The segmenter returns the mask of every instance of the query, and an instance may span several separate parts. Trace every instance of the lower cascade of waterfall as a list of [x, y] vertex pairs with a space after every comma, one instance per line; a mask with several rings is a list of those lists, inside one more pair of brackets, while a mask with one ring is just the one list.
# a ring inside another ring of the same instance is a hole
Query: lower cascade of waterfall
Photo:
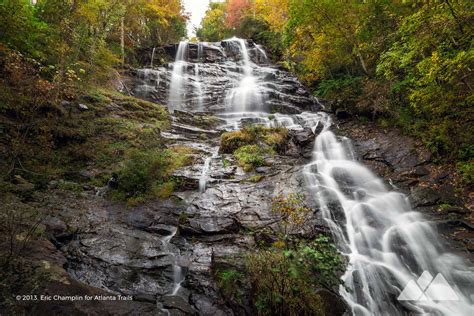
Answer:
[[309, 190], [317, 201], [324, 217], [341, 251], [349, 259], [348, 268], [342, 278], [344, 285], [340, 287], [340, 293], [349, 305], [354, 315], [404, 315], [409, 311], [425, 315], [474, 315], [474, 310], [469, 295], [474, 279], [473, 270], [465, 265], [460, 258], [445, 251], [435, 231], [423, 218], [420, 213], [413, 211], [405, 195], [389, 189], [385, 183], [364, 166], [355, 160], [353, 151], [330, 130], [331, 119], [325, 114], [322, 121], [325, 128], [316, 138], [312, 162], [305, 166], [304, 172]]
[[[147, 97], [158, 102], [166, 102], [170, 110], [183, 110], [213, 113], [225, 122], [221, 128], [225, 130], [234, 130], [249, 122], [269, 126], [282, 126], [296, 130], [311, 128], [316, 137], [312, 160], [303, 168], [308, 192], [315, 200], [341, 252], [348, 260], [347, 269], [342, 277], [344, 284], [339, 290], [353, 315], [474, 315], [471, 296], [474, 273], [459, 257], [446, 251], [435, 231], [420, 213], [414, 211], [405, 195], [396, 191], [358, 162], [348, 139], [336, 136], [331, 130], [332, 126], [331, 117], [326, 113], [313, 111], [319, 107], [318, 103], [297, 81], [295, 77], [280, 69], [268, 65], [268, 59], [262, 48], [240, 39], [234, 38], [216, 43], [192, 43], [182, 42], [177, 46], [175, 63], [152, 70], [140, 70], [142, 84], [133, 88], [136, 94], [148, 93]], [[218, 157], [217, 148], [204, 162], [199, 180], [199, 191], [204, 193], [209, 183], [209, 173], [213, 160]], [[175, 256], [172, 296], [178, 293], [185, 276]], [[168, 244], [176, 232], [163, 240]], [[281, 110], [296, 114], [280, 114]]]

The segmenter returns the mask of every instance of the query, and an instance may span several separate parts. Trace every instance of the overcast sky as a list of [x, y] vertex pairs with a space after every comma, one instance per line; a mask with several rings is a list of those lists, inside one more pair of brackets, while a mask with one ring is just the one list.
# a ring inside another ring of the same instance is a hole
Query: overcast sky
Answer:
[[194, 28], [199, 26], [201, 21], [204, 16], [209, 4], [209, 0], [184, 0], [185, 11], [190, 15], [190, 20], [187, 26], [188, 37], [192, 37], [195, 36]]

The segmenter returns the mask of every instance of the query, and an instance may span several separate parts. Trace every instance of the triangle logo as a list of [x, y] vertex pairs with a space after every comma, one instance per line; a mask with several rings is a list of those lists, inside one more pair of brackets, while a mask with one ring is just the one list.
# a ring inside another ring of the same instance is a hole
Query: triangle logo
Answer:
[[403, 290], [400, 294], [398, 298], [399, 301], [407, 301], [418, 300], [422, 295], [423, 297], [423, 293], [422, 291], [414, 280], [410, 280]]
[[399, 295], [397, 299], [401, 301], [458, 301], [459, 297], [454, 290], [449, 284], [442, 274], [438, 273], [434, 279], [428, 271], [424, 271], [417, 281], [411, 280], [408, 283]]
[[426, 290], [425, 295], [432, 300], [443, 301], [459, 301], [459, 297], [453, 289], [446, 280], [443, 275], [437, 274], [435, 278]]

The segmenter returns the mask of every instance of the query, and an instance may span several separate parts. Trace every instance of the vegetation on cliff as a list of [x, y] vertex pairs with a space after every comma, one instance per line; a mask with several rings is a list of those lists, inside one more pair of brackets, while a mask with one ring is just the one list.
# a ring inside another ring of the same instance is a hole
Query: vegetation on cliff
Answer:
[[471, 1], [464, 0], [414, 1], [373, 1], [257, 0], [227, 0], [220, 3], [214, 3], [208, 11], [197, 33], [201, 40], [213, 40], [234, 35], [250, 38], [265, 45], [275, 59], [298, 74], [307, 85], [313, 88], [316, 95], [330, 100], [333, 110], [341, 109], [364, 120], [375, 120], [384, 127], [397, 126], [410, 135], [420, 138], [437, 158], [445, 161], [456, 162], [466, 181], [472, 183], [474, 158], [473, 95], [473, 78], [472, 69], [474, 61], [472, 42], [474, 12]]
[[119, 170], [122, 162], [132, 156], [134, 151], [153, 150], [162, 150], [163, 145], [156, 137], [160, 129], [168, 128], [168, 113], [162, 106], [110, 91], [121, 85], [117, 71], [126, 63], [133, 64], [138, 50], [179, 40], [185, 35], [185, 18], [180, 1], [144, 0], [126, 2], [102, 0], [98, 1], [69, 1], [39, 0], [34, 4], [27, 0], [11, 0], [0, 3], [0, 130], [2, 146], [0, 168], [3, 182], [10, 182], [16, 175], [34, 184], [37, 189], [44, 188], [49, 181], [61, 178], [103, 186], [113, 173]]
[[268, 232], [272, 243], [262, 243], [244, 255], [244, 264], [239, 266], [236, 261], [234, 266], [216, 267], [215, 277], [220, 288], [229, 303], [239, 305], [249, 299], [254, 312], [259, 315], [327, 315], [328, 302], [321, 295], [321, 291], [334, 291], [340, 283], [338, 275], [343, 269], [343, 261], [335, 246], [325, 235], [298, 237], [310, 223], [312, 212], [304, 203], [304, 196], [300, 194], [279, 195], [273, 199], [272, 210], [275, 216], [280, 218], [276, 230]]
[[265, 156], [272, 155], [277, 152], [281, 151], [284, 147], [288, 139], [288, 130], [283, 127], [268, 128], [261, 125], [248, 125], [240, 130], [226, 132], [221, 135], [220, 153], [233, 153], [236, 158], [245, 171], [250, 171], [258, 167], [266, 165]]

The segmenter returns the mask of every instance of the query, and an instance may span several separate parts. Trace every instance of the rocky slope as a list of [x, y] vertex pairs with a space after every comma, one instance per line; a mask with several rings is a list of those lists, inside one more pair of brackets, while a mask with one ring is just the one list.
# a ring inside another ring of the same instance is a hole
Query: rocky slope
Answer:
[[[276, 154], [265, 156], [266, 165], [246, 173], [233, 155], [219, 152], [221, 133], [245, 123], [271, 123], [289, 124], [289, 116], [277, 114], [258, 114], [235, 118], [222, 110], [233, 104], [225, 91], [240, 86], [242, 51], [232, 43], [189, 44], [188, 60], [200, 62], [198, 67], [187, 66], [187, 78], [182, 84], [182, 108], [165, 119], [160, 111], [160, 123], [146, 118], [147, 103], [133, 108], [121, 99], [103, 100], [101, 122], [117, 120], [106, 134], [129, 143], [142, 142], [146, 145], [150, 136], [168, 149], [191, 148], [192, 164], [173, 169], [174, 191], [168, 196], [149, 200], [137, 206], [111, 200], [107, 193], [113, 191], [115, 180], [104, 186], [75, 179], [66, 186], [50, 181], [47, 191], [35, 192], [29, 202], [50, 212], [43, 223], [48, 240], [35, 241], [28, 253], [29, 258], [42, 264], [49, 277], [45, 285], [45, 293], [69, 295], [110, 294], [131, 295], [134, 301], [60, 302], [44, 302], [26, 307], [32, 312], [43, 314], [53, 310], [59, 313], [93, 315], [166, 314], [177, 315], [229, 315], [252, 314], [247, 297], [239, 304], [230, 304], [215, 281], [216, 268], [225, 267], [239, 267], [243, 263], [239, 259], [259, 243], [272, 243], [278, 218], [271, 210], [272, 198], [281, 194], [307, 191], [302, 169], [310, 161], [315, 138], [321, 131], [318, 127], [312, 130], [305, 125], [315, 114], [302, 111], [319, 111], [320, 105], [290, 73], [267, 64], [265, 57], [256, 45], [248, 41], [250, 59], [261, 64], [252, 74], [260, 83], [257, 89], [265, 95], [264, 110], [291, 114], [291, 123], [284, 148]], [[335, 121], [337, 133], [351, 138], [361, 161], [368, 165], [388, 182], [410, 194], [414, 206], [421, 212], [433, 219], [448, 243], [468, 259], [472, 259], [473, 243], [472, 210], [462, 192], [456, 191], [451, 174], [442, 170], [432, 162], [429, 154], [414, 141], [393, 130], [386, 131], [374, 125], [364, 125], [348, 118]], [[133, 70], [120, 87], [122, 91], [155, 102], [166, 103], [174, 69], [172, 65], [161, 65], [152, 69]], [[303, 230], [303, 236], [310, 237], [329, 231], [314, 200], [307, 196], [306, 203], [312, 210], [312, 215]], [[109, 166], [92, 162], [80, 167], [81, 179], [111, 175], [111, 165], [121, 165], [124, 161], [106, 160]], [[342, 315], [347, 308], [338, 295], [327, 291], [324, 295], [327, 315]], [[125, 149], [113, 143], [113, 154], [122, 157]], [[174, 56], [179, 48], [175, 45], [164, 49]], [[126, 132], [115, 134], [121, 125]], [[207, 82], [205, 88], [197, 83]], [[199, 106], [199, 111], [189, 112]]]

